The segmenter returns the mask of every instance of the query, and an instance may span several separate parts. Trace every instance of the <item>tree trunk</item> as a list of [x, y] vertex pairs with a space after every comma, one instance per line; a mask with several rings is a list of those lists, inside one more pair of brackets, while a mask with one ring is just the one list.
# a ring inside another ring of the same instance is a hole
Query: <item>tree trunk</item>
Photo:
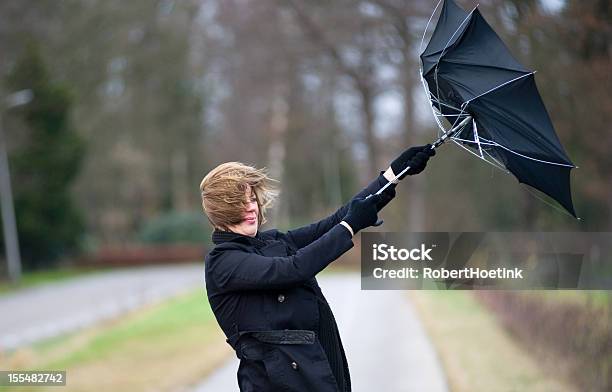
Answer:
[[[425, 189], [425, 178], [422, 174], [408, 178], [409, 183], [408, 196], [409, 203], [407, 209], [403, 209], [407, 215], [404, 220], [408, 223], [408, 230], [416, 232], [425, 230], [426, 214]], [[407, 148], [416, 143], [415, 130], [419, 129], [413, 122], [414, 117], [413, 96], [413, 91], [415, 84], [415, 79], [412, 74], [417, 71], [409, 57], [405, 55], [402, 78], [403, 94], [404, 98], [403, 119], [404, 123], [403, 144], [403, 149]], [[409, 37], [403, 37], [405, 42], [405, 47], [410, 47], [411, 42]]]
[[375, 177], [378, 175], [379, 169], [378, 159], [379, 157], [376, 138], [374, 131], [374, 114], [373, 95], [369, 87], [365, 86], [358, 86], [362, 101], [364, 125], [365, 141], [368, 159], [368, 178], [370, 179]]
[[[268, 163], [269, 175], [274, 179], [281, 180], [284, 173], [284, 162], [286, 153], [285, 140], [285, 136], [288, 125], [288, 105], [286, 95], [286, 83], [279, 82], [272, 102], [271, 109], [269, 132]], [[283, 202], [281, 192], [276, 207], [271, 210], [271, 219], [277, 227], [287, 221], [287, 204]]]

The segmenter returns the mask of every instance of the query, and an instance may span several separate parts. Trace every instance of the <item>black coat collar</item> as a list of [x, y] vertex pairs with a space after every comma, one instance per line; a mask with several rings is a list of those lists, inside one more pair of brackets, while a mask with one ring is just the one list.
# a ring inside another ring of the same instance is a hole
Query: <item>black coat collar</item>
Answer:
[[261, 240], [259, 230], [255, 237], [247, 236], [242, 234], [226, 231], [214, 230], [212, 234], [212, 240], [215, 245], [230, 241], [235, 242], [239, 242], [244, 243], [258, 247], [266, 245], [266, 241]]

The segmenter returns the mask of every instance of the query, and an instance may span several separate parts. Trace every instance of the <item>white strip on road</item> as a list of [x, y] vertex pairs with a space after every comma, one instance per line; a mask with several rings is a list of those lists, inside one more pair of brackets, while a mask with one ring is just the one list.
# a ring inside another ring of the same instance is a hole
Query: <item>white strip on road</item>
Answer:
[[[322, 276], [318, 278], [320, 285], [334, 312], [340, 331], [347, 356], [354, 392], [369, 392], [373, 391], [396, 392], [414, 391], [427, 392], [447, 391], [446, 379], [435, 352], [404, 291], [395, 290], [383, 291], [361, 291], [359, 275], [355, 274], [342, 275]], [[194, 392], [229, 392], [238, 390], [236, 375], [238, 361], [234, 354], [231, 360], [208, 378], [194, 388]]]
[[200, 287], [204, 287], [204, 263], [161, 266], [141, 267], [98, 273], [61, 282], [53, 283], [30, 289], [26, 289], [0, 297], [0, 350], [11, 349], [92, 325], [102, 320], [112, 318], [139, 307]]

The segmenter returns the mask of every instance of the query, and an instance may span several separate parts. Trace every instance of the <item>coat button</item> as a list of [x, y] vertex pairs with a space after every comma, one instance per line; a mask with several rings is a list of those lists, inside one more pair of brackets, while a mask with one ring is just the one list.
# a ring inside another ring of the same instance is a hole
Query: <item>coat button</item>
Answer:
[[291, 362], [291, 366], [293, 369], [294, 370], [298, 370], [298, 364], [294, 361], [295, 362]]
[[285, 301], [285, 296], [283, 294], [279, 294], [277, 298], [278, 302], [282, 303], [283, 302]]

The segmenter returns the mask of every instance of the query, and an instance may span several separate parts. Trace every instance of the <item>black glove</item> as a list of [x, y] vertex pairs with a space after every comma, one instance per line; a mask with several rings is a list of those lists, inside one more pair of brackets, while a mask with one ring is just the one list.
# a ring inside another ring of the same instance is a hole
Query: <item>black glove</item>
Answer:
[[401, 180], [407, 175], [414, 175], [423, 171], [430, 157], [435, 155], [435, 149], [432, 149], [431, 143], [423, 146], [412, 147], [406, 150], [390, 164], [394, 174], [397, 175], [409, 166], [411, 168], [398, 179]]
[[373, 225], [377, 222], [377, 205], [381, 200], [381, 195], [373, 195], [368, 198], [355, 199], [351, 201], [348, 212], [343, 220], [353, 229], [355, 235], [358, 231]]
[[392, 184], [380, 194], [381, 197], [379, 203], [378, 201], [376, 205], [377, 209], [377, 212], [379, 212], [396, 196], [395, 185], [396, 184]]

